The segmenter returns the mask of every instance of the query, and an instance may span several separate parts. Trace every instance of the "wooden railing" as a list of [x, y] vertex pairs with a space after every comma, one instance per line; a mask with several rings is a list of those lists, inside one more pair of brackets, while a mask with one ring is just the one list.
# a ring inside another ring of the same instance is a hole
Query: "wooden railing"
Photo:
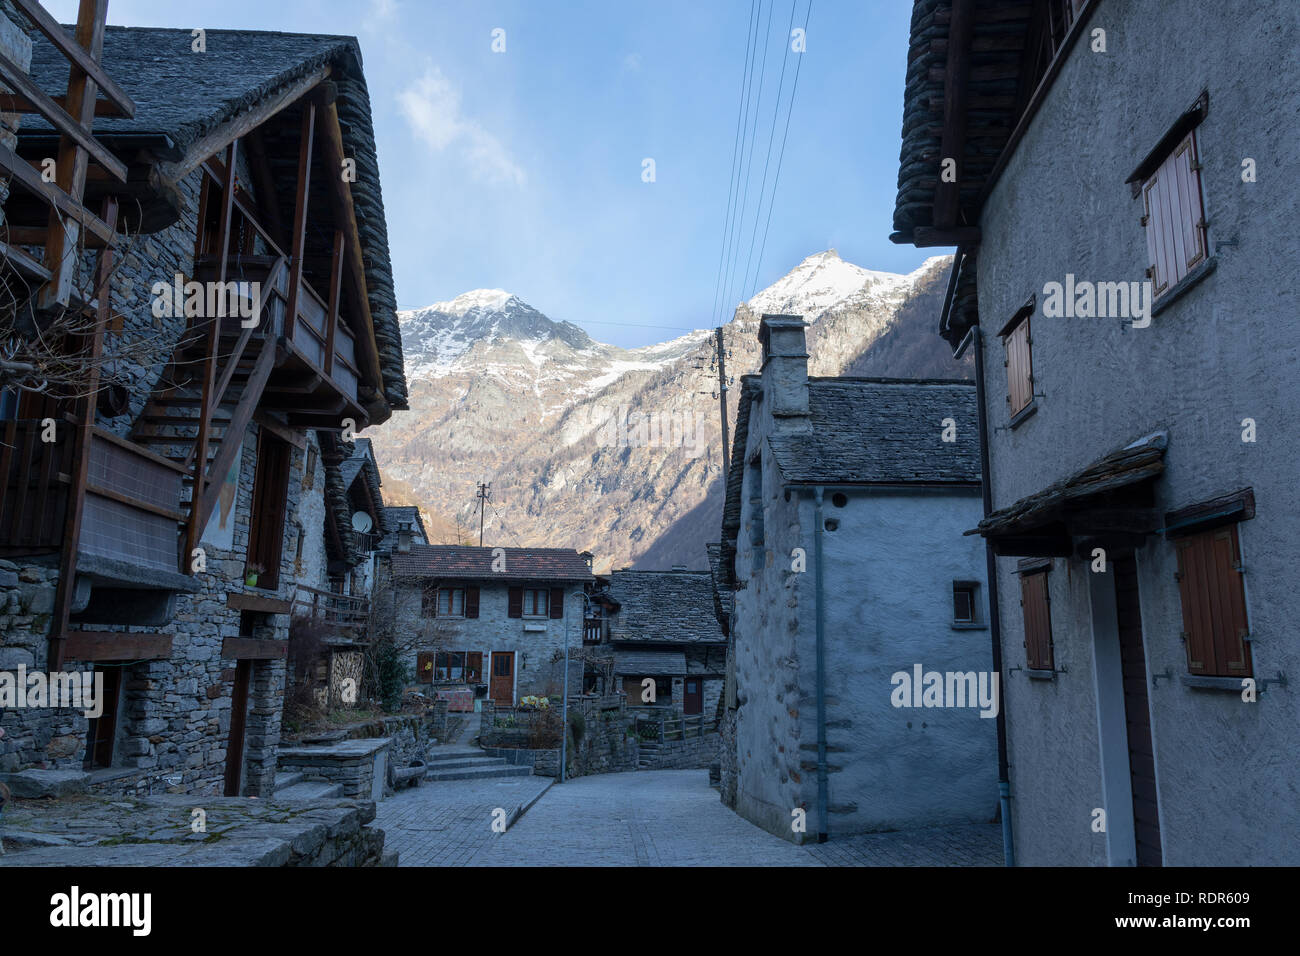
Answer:
[[363, 630], [368, 626], [370, 615], [370, 600], [366, 596], [344, 595], [299, 584], [295, 592], [292, 613], [339, 626]]
[[658, 743], [698, 738], [718, 729], [717, 719], [703, 715], [686, 715], [664, 713], [659, 715], [651, 714], [639, 714], [636, 718], [637, 734], [646, 740], [643, 728], [653, 728]]

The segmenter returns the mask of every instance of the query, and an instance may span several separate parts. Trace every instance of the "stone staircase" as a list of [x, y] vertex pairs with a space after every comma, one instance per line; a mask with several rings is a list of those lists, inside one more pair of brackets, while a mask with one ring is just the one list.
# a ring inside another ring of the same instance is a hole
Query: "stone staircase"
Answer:
[[656, 741], [651, 741], [641, 740], [638, 751], [638, 769], [652, 769], [657, 767], [660, 750], [660, 744]]
[[473, 780], [490, 778], [532, 776], [531, 767], [524, 765], [511, 765], [503, 758], [493, 757], [479, 749], [470, 748], [448, 747], [432, 749], [427, 758], [428, 768], [424, 778], [429, 781]]
[[314, 800], [343, 798], [343, 785], [327, 781], [308, 779], [303, 772], [295, 772], [277, 771], [275, 779], [274, 800]]

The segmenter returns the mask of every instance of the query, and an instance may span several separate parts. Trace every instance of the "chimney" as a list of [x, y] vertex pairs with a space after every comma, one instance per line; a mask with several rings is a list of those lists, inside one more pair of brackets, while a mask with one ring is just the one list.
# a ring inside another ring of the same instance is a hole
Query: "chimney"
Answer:
[[579, 554], [584, 560], [589, 570], [593, 569], [594, 554], [589, 551], [584, 551]]
[[412, 524], [409, 522], [401, 522], [398, 529], [396, 551], [400, 553], [410, 553], [413, 536]]
[[762, 351], [761, 371], [766, 401], [770, 401], [770, 412], [777, 427], [805, 428], [809, 426], [808, 382], [808, 357], [804, 330], [806, 325], [800, 316], [765, 314], [761, 318], [759, 334]]

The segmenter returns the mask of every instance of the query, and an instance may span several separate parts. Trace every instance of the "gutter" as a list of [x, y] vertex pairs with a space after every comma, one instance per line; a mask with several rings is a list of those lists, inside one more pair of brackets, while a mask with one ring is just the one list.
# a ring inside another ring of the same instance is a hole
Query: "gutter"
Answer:
[[[1014, 845], [1010, 811], [1011, 796], [1007, 755], [1006, 714], [1006, 682], [1001, 680], [1002, 662], [997, 564], [991, 541], [986, 538], [985, 543], [992, 663], [1001, 683], [1001, 701], [996, 718], [998, 754], [999, 800], [1005, 866], [1015, 867]], [[973, 344], [977, 399], [977, 417], [981, 464], [983, 513], [986, 519], [993, 511], [983, 355], [983, 338], [981, 326], [974, 324], [954, 354], [958, 358]], [[957, 273], [963, 253], [959, 249], [952, 272]]]

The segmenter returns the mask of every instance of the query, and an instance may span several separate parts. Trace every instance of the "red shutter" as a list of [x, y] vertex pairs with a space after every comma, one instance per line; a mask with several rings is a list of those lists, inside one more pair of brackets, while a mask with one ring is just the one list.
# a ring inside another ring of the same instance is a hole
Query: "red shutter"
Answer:
[[1007, 354], [1008, 401], [1010, 414], [1014, 415], [1022, 410], [1029, 404], [1033, 397], [1031, 356], [1030, 351], [1030, 323], [1027, 317], [1003, 338]]
[[1213, 676], [1250, 676], [1252, 670], [1240, 559], [1238, 532], [1235, 525], [1192, 535], [1177, 542], [1178, 574], [1183, 615], [1184, 637], [1189, 673]]
[[1050, 610], [1047, 583], [1047, 571], [1021, 574], [1022, 596], [1027, 667], [1031, 669], [1052, 670], [1054, 666], [1050, 621]]
[[479, 598], [480, 594], [479, 587], [475, 586], [466, 587], [465, 594], [465, 617], [470, 618], [479, 618]]
[[523, 591], [522, 587], [510, 587], [508, 593], [508, 616], [512, 618], [519, 618], [523, 616]]
[[563, 587], [554, 587], [550, 589], [549, 602], [549, 617], [552, 619], [561, 619], [564, 615], [564, 604], [565, 592]]
[[417, 656], [417, 681], [427, 683], [431, 682], [433, 678], [433, 665], [435, 656], [434, 652], [420, 652]]

